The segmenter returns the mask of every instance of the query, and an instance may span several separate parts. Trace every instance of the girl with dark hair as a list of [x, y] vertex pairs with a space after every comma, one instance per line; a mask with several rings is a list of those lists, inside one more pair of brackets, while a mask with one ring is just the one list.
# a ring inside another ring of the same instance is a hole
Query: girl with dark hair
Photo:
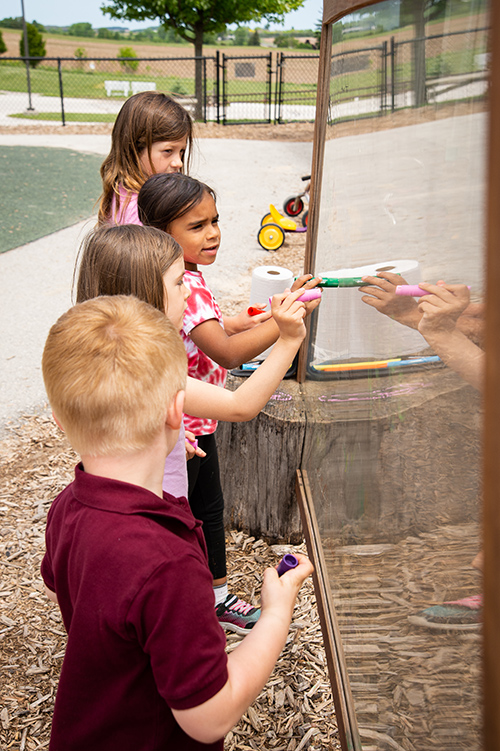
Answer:
[[[198, 267], [210, 265], [215, 262], [220, 242], [219, 218], [214, 193], [208, 186], [188, 176], [179, 174], [158, 174], [149, 178], [141, 189], [138, 199], [139, 215], [144, 224], [163, 230], [172, 236], [182, 248], [186, 270], [185, 282], [191, 293], [188, 300], [182, 331], [188, 357], [188, 375], [216, 386], [225, 387], [227, 368], [232, 368], [255, 357], [273, 344], [280, 333], [273, 318], [265, 320], [252, 328], [226, 331], [225, 320], [215, 299]], [[226, 561], [224, 519], [224, 500], [221, 486], [215, 433], [217, 420], [203, 419], [187, 414], [184, 419], [185, 427], [197, 437], [198, 445], [205, 453], [204, 457], [196, 456], [188, 462], [189, 501], [195, 517], [202, 520], [214, 585], [219, 620], [224, 627], [228, 627], [237, 613], [242, 630], [251, 629], [261, 612], [228, 592]], [[292, 289], [314, 286], [319, 280], [311, 280], [311, 274], [296, 281]], [[316, 305], [308, 303], [305, 307], [309, 313]]]

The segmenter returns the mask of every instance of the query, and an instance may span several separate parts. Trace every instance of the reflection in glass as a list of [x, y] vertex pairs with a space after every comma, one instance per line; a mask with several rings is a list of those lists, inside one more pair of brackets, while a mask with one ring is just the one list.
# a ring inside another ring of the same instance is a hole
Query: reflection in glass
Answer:
[[[451, 750], [480, 748], [480, 572], [471, 565], [481, 549], [478, 525], [480, 501], [480, 393], [453, 368], [445, 367], [417, 328], [421, 313], [412, 300], [408, 316], [386, 315], [361, 299], [367, 296], [356, 287], [324, 289], [310, 343], [306, 394], [308, 425], [302, 470], [309, 484], [341, 635], [363, 749]], [[483, 251], [487, 114], [487, 7], [482, 3], [449, 1], [445, 3], [386, 2], [370, 6], [333, 24], [329, 112], [322, 177], [314, 273], [332, 277], [376, 276], [381, 271], [398, 274], [408, 283], [443, 281], [470, 286], [471, 307], [461, 331], [480, 348], [482, 341]], [[409, 7], [425, 9], [424, 16], [410, 15]], [[467, 597], [464, 604], [444, 605]]]

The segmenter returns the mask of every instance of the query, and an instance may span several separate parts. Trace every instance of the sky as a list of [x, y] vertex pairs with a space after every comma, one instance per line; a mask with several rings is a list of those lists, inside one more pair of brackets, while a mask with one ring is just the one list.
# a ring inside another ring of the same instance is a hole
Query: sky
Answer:
[[[132, 29], [143, 28], [150, 25], [155, 25], [155, 22], [120, 22], [103, 15], [99, 10], [104, 0], [85, 0], [81, 3], [64, 0], [24, 0], [24, 4], [26, 19], [31, 22], [35, 20], [43, 25], [67, 26], [79, 22], [90, 22], [94, 28], [109, 26], [123, 26]], [[322, 15], [323, 0], [305, 0], [302, 8], [287, 15], [283, 26], [271, 25], [271, 28], [281, 28], [285, 30], [315, 28], [316, 23]], [[1, 3], [0, 17], [21, 16], [21, 0], [8, 0]]]

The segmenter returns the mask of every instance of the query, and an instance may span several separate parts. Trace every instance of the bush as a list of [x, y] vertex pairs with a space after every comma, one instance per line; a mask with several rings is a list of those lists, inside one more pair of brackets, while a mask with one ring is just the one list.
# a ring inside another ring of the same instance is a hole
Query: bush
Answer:
[[6, 53], [7, 49], [5, 42], [4, 42], [1, 30], [0, 31], [0, 54]]
[[[39, 30], [31, 23], [26, 23], [28, 47], [28, 57], [38, 57], [43, 58], [46, 54], [45, 42]], [[22, 34], [20, 38], [19, 48], [21, 57], [23, 57], [25, 53], [24, 48], [24, 35]], [[41, 61], [37, 60], [35, 61], [30, 61], [30, 67], [34, 68], [38, 66]]]
[[[120, 64], [126, 73], [131, 73], [135, 72], [138, 68], [139, 64], [139, 60], [120, 60]], [[117, 56], [119, 58], [137, 58], [137, 55], [132, 47], [121, 47]]]
[[281, 34], [274, 38], [274, 43], [276, 47], [281, 48], [296, 48], [299, 44], [298, 40], [295, 37], [288, 34]]
[[91, 24], [86, 22], [81, 22], [70, 25], [68, 29], [68, 34], [73, 36], [88, 37], [94, 37], [95, 33]]
[[175, 78], [172, 82], [170, 89], [171, 93], [182, 95], [187, 95], [188, 93], [187, 89], [185, 87], [181, 81], [177, 78]]

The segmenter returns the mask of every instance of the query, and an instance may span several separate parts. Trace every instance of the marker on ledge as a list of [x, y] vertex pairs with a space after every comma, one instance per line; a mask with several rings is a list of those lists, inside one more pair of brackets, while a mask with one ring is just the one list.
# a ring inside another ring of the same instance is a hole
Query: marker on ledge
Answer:
[[[395, 292], [396, 295], [405, 296], [419, 297], [427, 295], [432, 294], [431, 292], [424, 290], [418, 285], [397, 285]], [[466, 287], [470, 290], [470, 286]]]
[[297, 558], [291, 554], [285, 554], [281, 560], [277, 567], [278, 576], [281, 576], [288, 571], [298, 566], [299, 562]]

